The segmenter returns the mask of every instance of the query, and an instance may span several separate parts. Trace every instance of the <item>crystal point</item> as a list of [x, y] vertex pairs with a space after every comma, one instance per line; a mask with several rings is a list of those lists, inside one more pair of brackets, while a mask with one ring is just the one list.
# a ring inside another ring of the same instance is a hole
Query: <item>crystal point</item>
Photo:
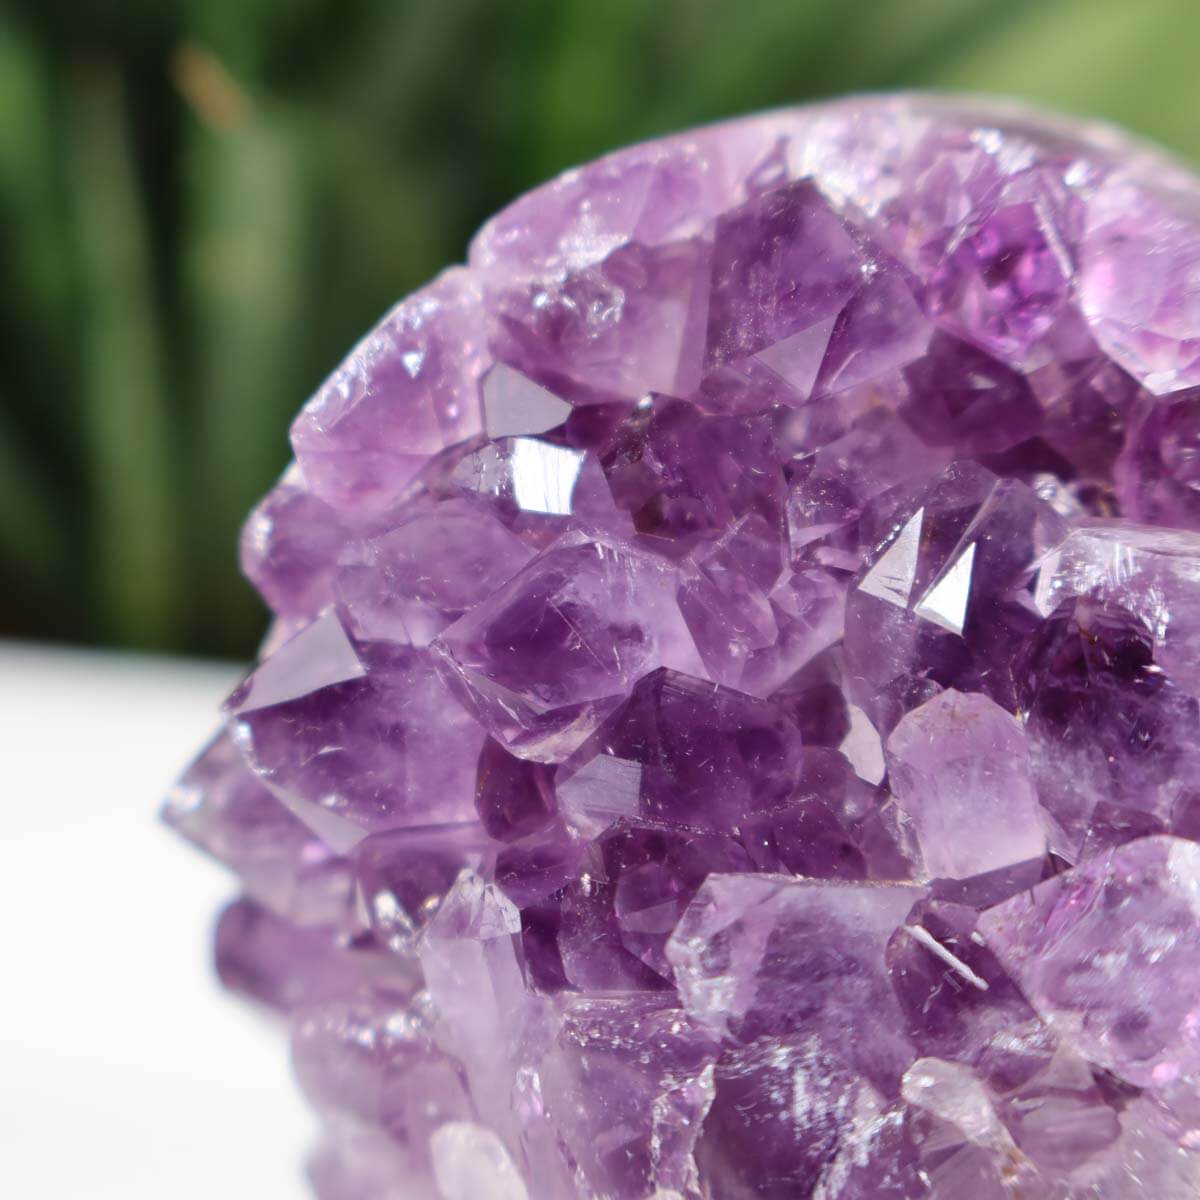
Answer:
[[291, 1024], [296, 1073], [321, 1126], [308, 1177], [323, 1200], [1194, 1200], [1200, 1179], [1200, 181], [1163, 155], [1109, 129], [964, 96], [864, 96], [755, 116], [631, 147], [552, 179], [489, 220], [458, 265], [392, 308], [320, 387], [291, 426], [294, 461], [246, 522], [241, 564], [274, 616], [258, 662], [225, 706], [226, 723], [167, 797], [165, 821], [234, 874], [240, 894], [217, 923], [216, 970], [226, 985]]

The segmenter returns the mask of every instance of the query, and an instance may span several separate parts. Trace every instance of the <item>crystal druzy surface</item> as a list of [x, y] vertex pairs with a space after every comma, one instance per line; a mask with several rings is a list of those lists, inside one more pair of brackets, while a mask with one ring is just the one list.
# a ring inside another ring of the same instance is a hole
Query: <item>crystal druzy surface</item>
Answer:
[[236, 871], [243, 890], [217, 928], [221, 978], [290, 1022], [298, 1078], [325, 1131], [309, 1171], [321, 1200], [963, 1200], [1182, 1200], [1200, 1189], [1200, 182], [1118, 134], [972, 101], [886, 96], [768, 114], [633, 148], [569, 173], [518, 201], [481, 230], [467, 260], [393, 308], [303, 409], [291, 430], [296, 462], [248, 520], [243, 566], [277, 617], [258, 665], [227, 703], [226, 722], [168, 799], [169, 823]]

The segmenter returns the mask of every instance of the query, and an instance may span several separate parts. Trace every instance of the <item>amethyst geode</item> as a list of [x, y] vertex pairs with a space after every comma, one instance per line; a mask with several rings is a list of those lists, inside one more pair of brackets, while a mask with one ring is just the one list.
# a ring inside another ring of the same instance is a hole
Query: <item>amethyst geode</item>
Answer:
[[243, 566], [277, 616], [259, 665], [228, 702], [227, 723], [170, 796], [167, 820], [238, 873], [244, 892], [218, 924], [217, 965], [227, 984], [288, 1015], [299, 1079], [326, 1132], [310, 1172], [322, 1200], [739, 1200], [764, 1196], [829, 1200], [1171, 1200], [1200, 1195], [1200, 185], [1168, 160], [1113, 133], [978, 102], [906, 97], [859, 99], [756, 117], [626, 150], [546, 184], [485, 225], [468, 259], [392, 310], [303, 409], [291, 432], [296, 462], [248, 521]]

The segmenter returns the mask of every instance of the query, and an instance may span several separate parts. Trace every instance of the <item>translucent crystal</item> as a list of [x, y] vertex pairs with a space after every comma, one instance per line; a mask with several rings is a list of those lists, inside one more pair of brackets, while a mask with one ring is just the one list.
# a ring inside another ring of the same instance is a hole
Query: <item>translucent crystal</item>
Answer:
[[168, 796], [166, 821], [231, 870], [242, 890], [217, 923], [216, 968], [226, 985], [291, 1023], [297, 1075], [322, 1127], [308, 1175], [322, 1200], [1193, 1200], [1200, 1178], [1200, 182], [1175, 163], [1111, 130], [962, 97], [870, 96], [755, 116], [636, 146], [563, 174], [494, 216], [458, 265], [392, 308], [305, 405], [291, 428], [296, 459], [246, 522], [241, 562], [275, 618], [258, 663], [226, 704], [226, 723]]

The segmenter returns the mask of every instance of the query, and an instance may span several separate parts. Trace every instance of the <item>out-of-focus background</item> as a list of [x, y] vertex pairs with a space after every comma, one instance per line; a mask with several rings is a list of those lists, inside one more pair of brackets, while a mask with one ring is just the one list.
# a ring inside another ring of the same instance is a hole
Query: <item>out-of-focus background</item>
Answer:
[[736, 113], [859, 89], [923, 86], [1001, 92], [1119, 122], [1200, 161], [1200, 8], [1195, 0], [8, 0], [0, 9], [0, 752], [6, 810], [0, 849], [0, 1194], [36, 1200], [204, 1200], [216, 1196], [301, 1200], [301, 1155], [312, 1134], [288, 1075], [283, 1039], [263, 1036], [249, 1010], [220, 998], [206, 961], [207, 926], [231, 879], [153, 826], [155, 801], [216, 721], [216, 708], [261, 634], [264, 613], [235, 567], [240, 519], [285, 464], [290, 416], [388, 304], [462, 256], [473, 228], [513, 196], [567, 166], [639, 138]]
[[1200, 8], [1189, 0], [614, 0], [12, 0], [0, 15], [0, 635], [238, 657], [249, 656], [264, 622], [259, 604], [236, 573], [234, 545], [240, 519], [285, 463], [288, 419], [349, 346], [391, 302], [461, 255], [472, 229], [509, 198], [568, 165], [634, 139], [739, 112], [851, 90], [922, 86], [1006, 92], [1120, 122], [1200, 159], [1200, 76], [1195, 67]]

